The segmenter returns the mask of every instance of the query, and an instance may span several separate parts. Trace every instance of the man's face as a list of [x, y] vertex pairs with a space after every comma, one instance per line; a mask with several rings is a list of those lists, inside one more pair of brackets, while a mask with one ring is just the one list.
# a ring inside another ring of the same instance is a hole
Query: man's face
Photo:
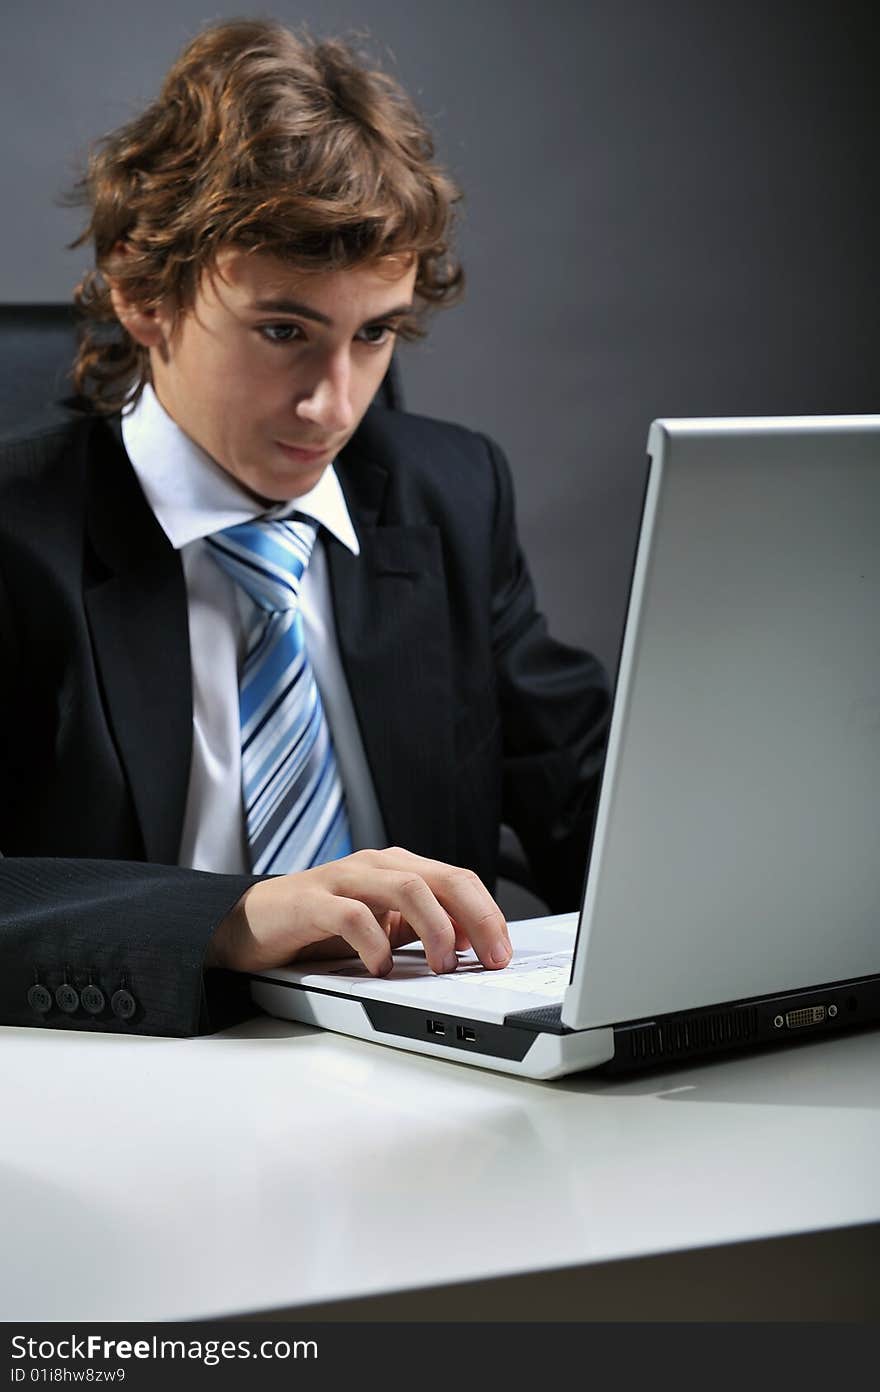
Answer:
[[203, 278], [193, 307], [174, 322], [160, 309], [155, 318], [160, 341], [149, 348], [153, 382], [159, 400], [174, 421], [228, 473], [261, 500], [283, 501], [306, 494], [357, 428], [386, 371], [393, 349], [395, 329], [411, 305], [416, 272], [415, 262], [391, 261], [314, 274], [298, 271], [272, 255], [231, 249], [219, 253], [214, 271]]

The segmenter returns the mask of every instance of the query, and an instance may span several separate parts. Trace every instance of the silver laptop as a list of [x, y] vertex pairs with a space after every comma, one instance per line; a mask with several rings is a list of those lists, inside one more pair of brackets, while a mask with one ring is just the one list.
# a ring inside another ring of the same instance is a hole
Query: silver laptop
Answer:
[[580, 912], [510, 924], [515, 956], [506, 970], [486, 972], [471, 953], [462, 954], [456, 974], [435, 976], [417, 945], [398, 952], [391, 976], [375, 980], [354, 959], [269, 971], [251, 980], [252, 999], [273, 1014], [430, 1055], [540, 1079], [590, 1068], [622, 1072], [749, 1047], [820, 1037], [880, 1019], [880, 416], [658, 420], [650, 428], [648, 478], [599, 803]]

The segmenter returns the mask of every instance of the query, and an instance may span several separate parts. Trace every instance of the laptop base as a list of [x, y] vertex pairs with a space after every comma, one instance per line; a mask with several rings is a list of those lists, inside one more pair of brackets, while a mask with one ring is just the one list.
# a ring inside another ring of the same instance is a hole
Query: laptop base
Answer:
[[[602, 1065], [614, 1056], [613, 1029], [605, 1028], [556, 1034], [548, 1032], [512, 1030], [503, 1025], [422, 1011], [415, 1007], [353, 998], [314, 989], [305, 990], [293, 984], [254, 977], [250, 982], [252, 1001], [271, 1014], [430, 1056], [536, 1079], [549, 1079]], [[499, 1053], [499, 1034], [509, 1041], [509, 1052]], [[442, 1035], [431, 1029], [431, 1024], [445, 1028]]]
[[500, 1024], [378, 1000], [362, 1000], [257, 977], [251, 981], [252, 999], [268, 1013], [424, 1054], [537, 1079], [550, 1079], [581, 1070], [600, 1069], [603, 1074], [626, 1074], [675, 1065], [747, 1049], [809, 1040], [880, 1021], [880, 975], [760, 998], [726, 1003], [649, 1019], [574, 1031], [561, 1024], [560, 1007], [550, 1006], [511, 1014]]

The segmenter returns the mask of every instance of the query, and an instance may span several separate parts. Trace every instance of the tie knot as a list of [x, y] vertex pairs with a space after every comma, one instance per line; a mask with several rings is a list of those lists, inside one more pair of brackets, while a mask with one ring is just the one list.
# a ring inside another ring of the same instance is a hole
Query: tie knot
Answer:
[[207, 540], [213, 558], [246, 592], [259, 607], [268, 612], [297, 609], [302, 579], [309, 562], [317, 535], [317, 523], [301, 518], [281, 520], [259, 520], [236, 525], [209, 536]]

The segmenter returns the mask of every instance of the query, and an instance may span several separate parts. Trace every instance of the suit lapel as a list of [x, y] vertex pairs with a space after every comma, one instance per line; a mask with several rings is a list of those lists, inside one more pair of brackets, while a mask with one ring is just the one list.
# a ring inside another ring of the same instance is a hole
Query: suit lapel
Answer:
[[455, 851], [452, 791], [449, 779], [453, 762], [449, 625], [443, 560], [439, 534], [435, 527], [382, 524], [382, 505], [388, 479], [387, 469], [360, 454], [352, 442], [339, 473], [362, 548], [358, 558], [332, 538], [328, 543], [328, 560], [340, 651], [389, 840], [421, 854], [452, 861]]
[[[396, 525], [382, 516], [389, 470], [363, 453], [355, 436], [338, 471], [362, 548], [358, 558], [331, 537], [326, 550], [340, 652], [389, 840], [445, 861], [455, 859], [454, 813], [450, 771], [453, 766], [451, 661], [447, 593], [439, 531], [431, 525]], [[91, 461], [87, 526], [92, 552], [86, 563], [85, 602], [109, 723], [128, 779], [148, 860], [176, 864], [188, 789], [192, 741], [192, 689], [185, 582], [181, 562], [145, 500], [116, 430], [97, 424]]]
[[95, 451], [91, 459], [87, 526], [92, 550], [86, 561], [85, 601], [97, 667], [102, 681], [108, 719], [130, 786], [148, 860], [173, 865], [177, 860], [187, 793], [192, 740], [192, 691], [185, 583], [179, 555], [172, 548], [145, 499], [121, 443], [110, 428], [98, 425], [95, 430]]

